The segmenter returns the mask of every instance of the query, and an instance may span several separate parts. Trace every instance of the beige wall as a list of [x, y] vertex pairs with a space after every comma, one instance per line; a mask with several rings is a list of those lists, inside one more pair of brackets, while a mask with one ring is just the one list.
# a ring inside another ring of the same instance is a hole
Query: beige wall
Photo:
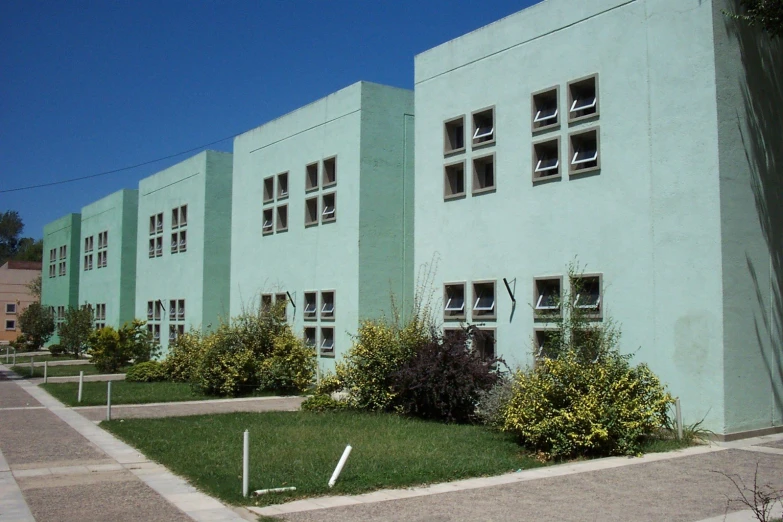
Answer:
[[[18, 317], [28, 305], [36, 300], [30, 293], [27, 286], [34, 279], [41, 274], [41, 263], [16, 261], [10, 261], [0, 267], [0, 343], [5, 344], [16, 339], [19, 332]], [[9, 313], [8, 304], [15, 305], [15, 311]], [[13, 321], [13, 329], [9, 330], [9, 321]]]

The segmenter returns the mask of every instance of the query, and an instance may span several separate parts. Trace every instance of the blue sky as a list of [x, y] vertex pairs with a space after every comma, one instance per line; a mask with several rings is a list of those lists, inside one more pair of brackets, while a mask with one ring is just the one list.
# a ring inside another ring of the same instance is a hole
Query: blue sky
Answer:
[[[486, 0], [482, 2], [390, 0], [132, 1], [57, 1], [4, 0], [0, 5], [0, 72], [0, 191], [98, 173], [167, 156], [248, 130], [362, 79], [412, 89], [414, 55], [534, 4], [534, 0]], [[190, 154], [139, 168], [81, 182], [17, 192], [0, 193], [0, 211], [19, 210], [26, 225], [24, 235], [41, 238], [43, 225], [121, 188], [137, 188], [138, 180], [184, 159]], [[232, 139], [209, 147], [231, 151]]]

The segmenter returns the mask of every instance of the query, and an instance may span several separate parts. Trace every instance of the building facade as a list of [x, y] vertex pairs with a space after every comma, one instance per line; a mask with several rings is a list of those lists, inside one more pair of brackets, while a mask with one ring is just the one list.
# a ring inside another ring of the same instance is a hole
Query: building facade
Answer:
[[0, 344], [7, 344], [15, 340], [20, 332], [18, 318], [28, 305], [39, 299], [30, 292], [29, 286], [37, 277], [41, 276], [42, 263], [36, 262], [11, 260], [0, 266], [0, 311], [2, 315], [3, 327], [0, 331]]
[[223, 152], [205, 151], [140, 181], [138, 193], [138, 211], [136, 241], [135, 316], [147, 321], [147, 326], [166, 353], [168, 342], [190, 328], [211, 328], [222, 318], [227, 318], [229, 313], [229, 283], [231, 243], [232, 154]]
[[[79, 292], [80, 262], [81, 214], [71, 213], [44, 226], [43, 250], [42, 295], [42, 305], [48, 306], [52, 309], [57, 324], [63, 321], [67, 308], [78, 306]], [[50, 339], [49, 344], [56, 344], [59, 340], [56, 334]]]
[[235, 315], [264, 303], [286, 301], [289, 320], [317, 349], [323, 367], [331, 367], [335, 356], [346, 352], [361, 319], [391, 313], [392, 294], [401, 306], [410, 301], [413, 284], [413, 92], [362, 81], [235, 138], [234, 148], [234, 173], [231, 272], [231, 314]]
[[[602, 0], [584, 2], [564, 0], [544, 2], [415, 57], [416, 127], [415, 264], [437, 261], [435, 291], [440, 294], [444, 329], [467, 323], [479, 324], [494, 336], [496, 353], [513, 365], [527, 365], [546, 342], [548, 324], [540, 317], [565, 295], [598, 322], [612, 318], [622, 327], [622, 348], [649, 365], [681, 400], [686, 422], [704, 421], [704, 426], [722, 435], [780, 426], [783, 409], [780, 365], [781, 211], [762, 208], [757, 200], [761, 178], [752, 168], [774, 153], [780, 159], [781, 133], [754, 144], [749, 89], [762, 71], [748, 68], [739, 38], [720, 10], [729, 7], [715, 0], [683, 9], [681, 0], [634, 1]], [[783, 105], [779, 85], [767, 103], [779, 113]], [[779, 169], [775, 189], [781, 194]]]
[[82, 208], [81, 215], [81, 237], [79, 245], [79, 305], [90, 305], [93, 310], [96, 328], [107, 326], [117, 328], [127, 321], [132, 321], [135, 316], [136, 258], [137, 243], [138, 190], [121, 190]]

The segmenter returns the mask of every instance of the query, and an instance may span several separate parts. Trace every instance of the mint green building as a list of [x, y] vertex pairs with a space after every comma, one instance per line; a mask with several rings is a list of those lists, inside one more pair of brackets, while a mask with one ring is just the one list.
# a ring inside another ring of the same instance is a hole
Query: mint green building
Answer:
[[[81, 214], [71, 213], [44, 226], [43, 236], [42, 294], [41, 299], [42, 305], [51, 307], [57, 323], [61, 322], [68, 307], [74, 307], [78, 306], [80, 277], [79, 263], [81, 231]], [[59, 342], [56, 334], [48, 343], [53, 344]]]
[[229, 284], [231, 245], [231, 226], [232, 154], [223, 152], [205, 151], [140, 181], [138, 191], [138, 205], [136, 241], [135, 316], [147, 321], [147, 327], [161, 344], [164, 355], [169, 341], [190, 328], [209, 328], [215, 326], [221, 317], [227, 317], [229, 310]]
[[136, 254], [137, 246], [138, 190], [123, 189], [82, 208], [81, 215], [81, 239], [79, 243], [79, 263], [75, 267], [79, 274], [79, 305], [90, 305], [94, 313], [96, 329], [107, 325], [118, 328], [135, 317]]
[[390, 313], [392, 294], [400, 305], [410, 303], [413, 286], [413, 92], [361, 81], [238, 137], [234, 141], [234, 170], [231, 271], [231, 315], [262, 304], [286, 300], [289, 319], [311, 344], [317, 344], [323, 367], [331, 367], [335, 356], [347, 351], [361, 319]]
[[780, 77], [783, 54], [756, 31], [739, 31], [720, 10], [731, 6], [722, 1], [642, 0], [549, 0], [416, 56], [415, 64], [416, 131], [415, 256], [417, 266], [437, 258], [436, 290], [442, 297], [444, 328], [454, 328], [465, 322], [478, 323], [495, 336], [494, 350], [511, 364], [528, 365], [546, 340], [548, 325], [537, 317], [570, 287], [567, 268], [575, 258], [583, 271], [583, 292], [570, 298], [598, 321], [611, 317], [622, 326], [622, 347], [650, 365], [681, 401], [687, 424], [704, 419], [704, 426], [725, 436], [782, 426], [783, 386], [781, 379], [783, 252], [781, 208], [783, 151], [780, 123], [783, 106]]

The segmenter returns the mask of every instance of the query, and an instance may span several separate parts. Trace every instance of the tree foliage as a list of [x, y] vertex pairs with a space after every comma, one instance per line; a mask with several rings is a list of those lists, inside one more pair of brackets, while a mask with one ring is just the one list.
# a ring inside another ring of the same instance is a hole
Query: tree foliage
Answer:
[[40, 302], [42, 291], [42, 275], [38, 274], [35, 278], [26, 285], [29, 292], [35, 298], [37, 302]]
[[30, 304], [19, 316], [19, 323], [22, 334], [22, 339], [17, 339], [17, 344], [25, 343], [27, 347], [33, 350], [38, 350], [50, 339], [55, 330], [55, 323], [51, 311], [39, 303], [35, 302]]
[[740, 0], [741, 13], [725, 13], [732, 18], [747, 23], [748, 25], [760, 27], [773, 38], [780, 38], [783, 34], [783, 0]]
[[10, 259], [26, 261], [42, 261], [43, 244], [42, 240], [38, 240], [28, 237], [21, 237], [24, 230], [24, 224], [18, 212], [11, 210], [0, 213], [0, 266]]
[[58, 334], [60, 338], [60, 344], [68, 354], [78, 357], [87, 349], [89, 339], [93, 329], [93, 311], [91, 306], [87, 305], [79, 307], [70, 307], [66, 310], [63, 323], [61, 323], [58, 329]]

